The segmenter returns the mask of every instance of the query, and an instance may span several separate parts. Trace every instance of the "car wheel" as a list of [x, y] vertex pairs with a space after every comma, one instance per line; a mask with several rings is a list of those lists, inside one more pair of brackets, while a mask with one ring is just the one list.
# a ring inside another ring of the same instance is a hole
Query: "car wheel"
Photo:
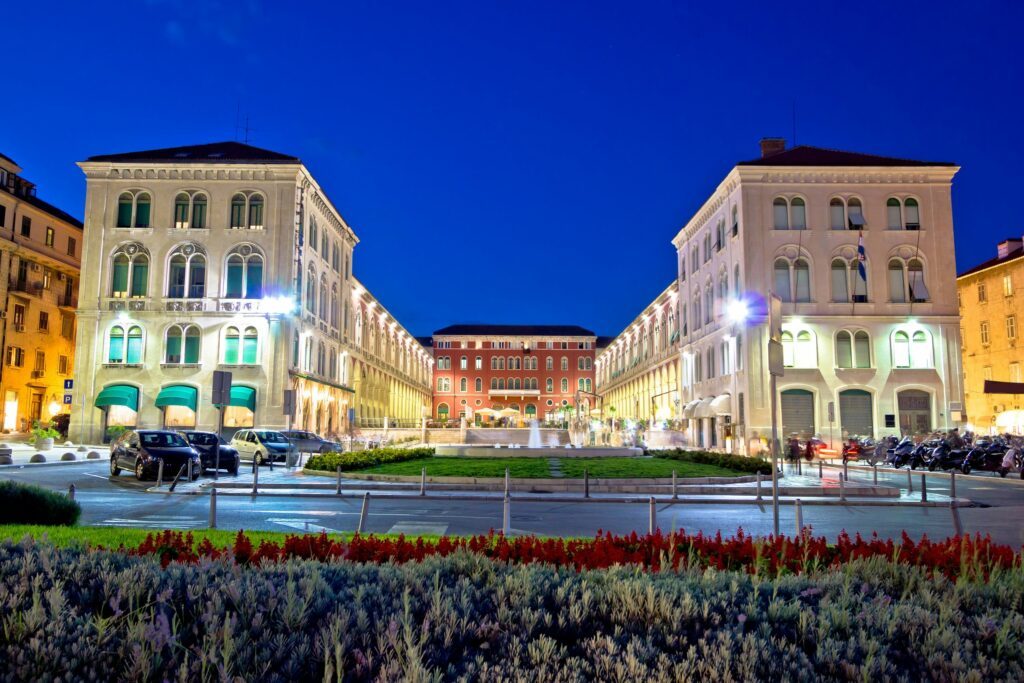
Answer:
[[237, 476], [239, 471], [239, 464], [236, 462], [228, 471], [229, 474], [233, 476]]
[[970, 464], [966, 463], [964, 463], [960, 468], [963, 474], [968, 475], [966, 474], [970, 474], [971, 470], [972, 469]]
[[137, 461], [134, 469], [137, 480], [142, 481], [145, 479], [145, 471], [144, 466], [141, 460]]
[[199, 467], [194, 467], [192, 470], [192, 481], [198, 480], [201, 475], [201, 473], [205, 474], [205, 467], [204, 469], [201, 464]]
[[112, 456], [110, 460], [110, 472], [111, 476], [117, 476], [121, 473], [121, 468], [117, 466], [117, 461], [116, 457]]

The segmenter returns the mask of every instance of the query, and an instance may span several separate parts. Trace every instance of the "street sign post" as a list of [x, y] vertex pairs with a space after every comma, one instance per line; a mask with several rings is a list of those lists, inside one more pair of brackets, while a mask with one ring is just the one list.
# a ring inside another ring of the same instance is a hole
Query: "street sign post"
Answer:
[[773, 527], [775, 536], [779, 535], [780, 531], [779, 510], [779, 483], [778, 479], [779, 453], [778, 423], [777, 408], [777, 377], [784, 375], [784, 350], [780, 340], [782, 329], [782, 302], [780, 297], [774, 294], [769, 294], [768, 327], [769, 334], [768, 347], [768, 355], [771, 397], [770, 401], [772, 441], [771, 445], [773, 469], [772, 485]]
[[[230, 405], [230, 398], [232, 382], [232, 373], [229, 371], [214, 371], [213, 376], [212, 404], [219, 409], [219, 417], [217, 435], [219, 440], [223, 432], [225, 408]], [[214, 479], [219, 478], [219, 456], [220, 450], [219, 443], [215, 455]]]

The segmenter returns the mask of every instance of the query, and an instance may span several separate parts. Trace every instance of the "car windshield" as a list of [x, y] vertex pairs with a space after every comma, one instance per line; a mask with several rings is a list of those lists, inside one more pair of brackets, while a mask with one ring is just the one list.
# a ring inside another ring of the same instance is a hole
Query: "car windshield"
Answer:
[[200, 445], [214, 445], [218, 443], [217, 435], [204, 433], [194, 433], [188, 436], [189, 441], [193, 444]]
[[284, 443], [288, 440], [278, 432], [270, 431], [258, 431], [256, 433], [260, 441], [267, 443]]
[[177, 434], [168, 432], [143, 432], [139, 434], [141, 444], [146, 447], [185, 447], [188, 445], [182, 437]]

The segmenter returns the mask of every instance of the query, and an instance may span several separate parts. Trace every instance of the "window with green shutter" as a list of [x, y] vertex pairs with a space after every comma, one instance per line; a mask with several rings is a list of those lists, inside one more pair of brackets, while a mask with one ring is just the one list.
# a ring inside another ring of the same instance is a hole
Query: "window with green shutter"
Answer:
[[129, 228], [132, 224], [132, 219], [133, 197], [130, 193], [125, 193], [119, 196], [118, 205], [117, 222], [116, 227], [123, 228]]
[[139, 255], [132, 261], [131, 296], [136, 297], [146, 297], [148, 288], [148, 258], [144, 255]]
[[263, 298], [263, 260], [258, 256], [253, 256], [249, 258], [246, 276], [246, 298], [253, 299]]
[[253, 365], [257, 363], [258, 334], [256, 328], [250, 327], [245, 330], [245, 334], [243, 339], [242, 362], [245, 364]]
[[124, 360], [123, 348], [124, 342], [124, 332], [123, 328], [119, 326], [114, 326], [109, 333], [108, 356], [108, 363], [122, 363]]
[[127, 363], [132, 364], [140, 364], [142, 361], [142, 330], [139, 326], [134, 326], [128, 330], [127, 359]]
[[230, 227], [234, 229], [239, 229], [245, 227], [245, 198], [242, 194], [237, 194], [232, 198], [231, 205], [231, 210]]
[[243, 272], [244, 270], [242, 258], [237, 255], [232, 255], [228, 260], [227, 275], [227, 282], [225, 296], [228, 298], [241, 298], [243, 291]]
[[120, 254], [114, 258], [113, 264], [112, 283], [112, 289], [111, 296], [116, 297], [123, 297], [127, 295], [128, 287], [129, 260], [126, 255]]
[[239, 333], [237, 328], [229, 327], [226, 332], [225, 341], [224, 364], [233, 365], [238, 363], [239, 351]]
[[148, 194], [139, 194], [136, 199], [135, 221], [134, 226], [138, 228], [148, 228], [150, 225], [150, 198]]
[[194, 364], [199, 362], [200, 340], [200, 334], [198, 328], [194, 326], [190, 326], [187, 330], [185, 337], [185, 345], [184, 362]]

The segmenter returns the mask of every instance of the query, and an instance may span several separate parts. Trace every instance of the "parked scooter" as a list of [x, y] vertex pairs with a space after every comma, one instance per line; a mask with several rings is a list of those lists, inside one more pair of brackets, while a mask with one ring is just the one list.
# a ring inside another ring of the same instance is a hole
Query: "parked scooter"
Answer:
[[967, 452], [963, 449], [953, 449], [947, 442], [943, 442], [931, 452], [927, 465], [929, 471], [935, 471], [939, 469], [946, 471], [951, 469], [962, 468]]
[[879, 439], [871, 453], [867, 457], [868, 464], [873, 466], [879, 463], [887, 462], [889, 452], [893, 451], [897, 445], [897, 440], [895, 436], [888, 436]]
[[919, 467], [926, 467], [929, 463], [933, 452], [938, 446], [942, 444], [942, 440], [933, 438], [922, 442], [916, 445], [912, 450], [906, 461], [911, 470], [915, 470]]
[[916, 445], [909, 436], [904, 438], [892, 448], [887, 451], [887, 455], [885, 463], [895, 468], [901, 468], [909, 463], [912, 454]]
[[974, 469], [986, 471], [1000, 472], [1001, 476], [1005, 477], [1007, 471], [1004, 471], [1002, 462], [1007, 449], [1005, 441], [999, 437], [991, 439], [979, 439], [966, 455], [961, 464], [960, 469], [964, 474], [968, 474]]

